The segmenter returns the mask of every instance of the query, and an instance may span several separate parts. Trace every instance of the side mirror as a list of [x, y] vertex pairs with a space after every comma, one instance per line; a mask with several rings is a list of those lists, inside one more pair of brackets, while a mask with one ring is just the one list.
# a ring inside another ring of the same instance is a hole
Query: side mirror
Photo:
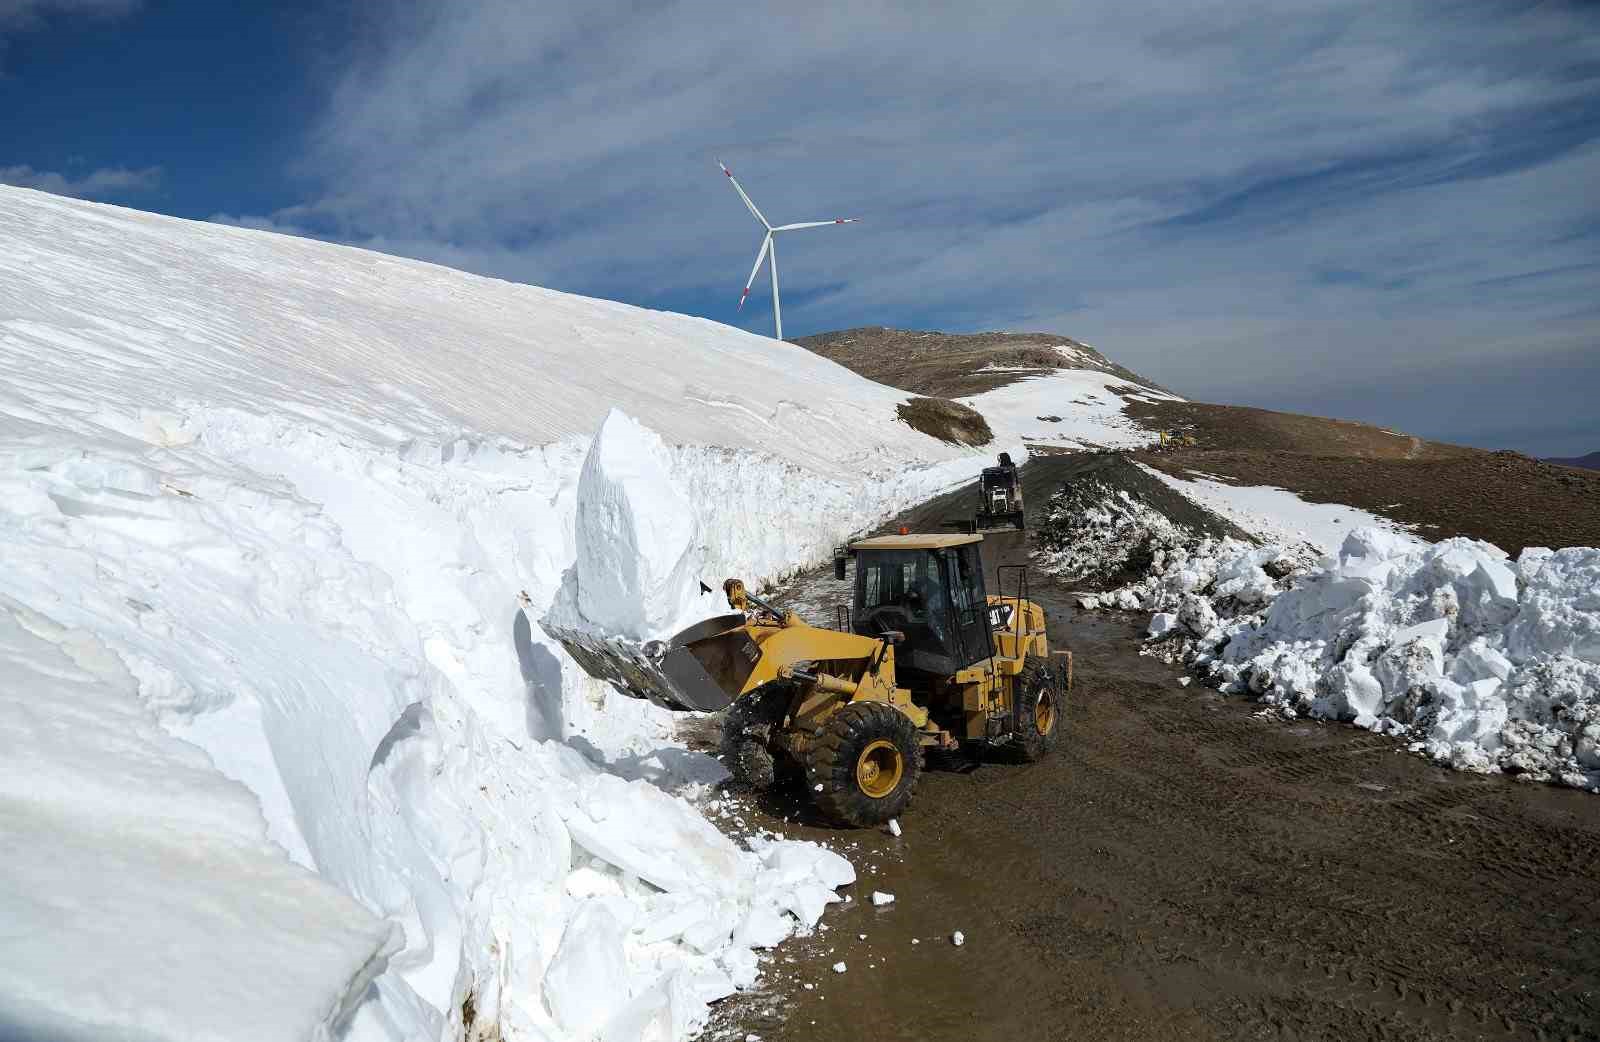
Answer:
[[844, 555], [834, 556], [834, 577], [836, 581], [842, 581], [846, 580], [847, 574], [847, 560]]

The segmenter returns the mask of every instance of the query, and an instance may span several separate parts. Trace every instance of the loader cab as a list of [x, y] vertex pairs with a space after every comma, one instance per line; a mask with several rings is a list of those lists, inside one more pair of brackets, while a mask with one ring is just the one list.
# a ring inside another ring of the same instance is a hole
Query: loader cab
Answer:
[[896, 649], [897, 668], [942, 678], [994, 654], [980, 550], [981, 535], [957, 535], [904, 535], [879, 537], [854, 543], [848, 548], [856, 563], [851, 628], [857, 633], [873, 637], [896, 631], [904, 634], [904, 640]]

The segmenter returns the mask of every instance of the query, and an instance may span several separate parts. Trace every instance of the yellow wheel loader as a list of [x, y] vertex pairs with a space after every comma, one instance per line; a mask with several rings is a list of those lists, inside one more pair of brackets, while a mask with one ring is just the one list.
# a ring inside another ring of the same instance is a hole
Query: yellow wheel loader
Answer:
[[821, 814], [842, 825], [872, 826], [901, 814], [913, 796], [926, 749], [953, 749], [963, 745], [1004, 747], [1026, 762], [1049, 754], [1061, 728], [1072, 679], [1071, 652], [1050, 653], [1043, 608], [1027, 599], [1026, 571], [1020, 564], [999, 570], [1017, 576], [1013, 595], [986, 594], [979, 534], [898, 535], [863, 539], [843, 548], [836, 559], [836, 577], [844, 579], [850, 557], [855, 562], [853, 602], [839, 629], [818, 628], [754, 595], [736, 578], [723, 585], [732, 613], [704, 621], [665, 642], [638, 649], [558, 630], [555, 634], [584, 669], [628, 693], [677, 710], [725, 711], [723, 752], [737, 779], [767, 785], [781, 775], [798, 775]]

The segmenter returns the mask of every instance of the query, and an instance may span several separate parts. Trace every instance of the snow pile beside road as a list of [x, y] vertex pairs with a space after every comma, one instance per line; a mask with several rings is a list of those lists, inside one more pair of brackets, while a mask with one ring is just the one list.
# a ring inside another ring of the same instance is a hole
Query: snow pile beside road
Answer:
[[[698, 320], [559, 294], [349, 249], [0, 188], [0, 561], [0, 598], [42, 620], [32, 629], [92, 634], [132, 680], [98, 672], [69, 730], [109, 726], [130, 698], [169, 735], [199, 746], [192, 782], [255, 797], [267, 839], [249, 871], [264, 880], [317, 877], [368, 910], [363, 922], [404, 937], [369, 989], [338, 902], [270, 952], [307, 948], [316, 986], [296, 992], [299, 970], [243, 977], [274, 999], [274, 1037], [298, 1037], [357, 1002], [347, 1037], [358, 1041], [444, 1037], [562, 1038], [682, 1038], [704, 1017], [706, 1000], [753, 979], [757, 950], [813, 923], [846, 870], [815, 845], [734, 844], [709, 827], [688, 801], [723, 769], [673, 741], [665, 714], [589, 680], [536, 625], [579, 560], [609, 583], [588, 605], [610, 625], [649, 627], [701, 607], [675, 584], [695, 571], [757, 580], [822, 556], [847, 533], [975, 472], [989, 459], [919, 435], [894, 418], [902, 396], [799, 349]], [[124, 877], [85, 859], [79, 875], [147, 923], [142, 951], [159, 954], [210, 928], [219, 948], [256, 945], [245, 925], [278, 916], [272, 886], [217, 888], [212, 906], [184, 901], [185, 874], [129, 853]], [[19, 976], [0, 993], [0, 1022], [25, 1015], [70, 1033], [75, 1013], [42, 958], [12, 964]], [[144, 1016], [146, 995], [108, 968], [98, 997], [127, 1021]], [[0, 659], [0, 696], [30, 703], [40, 695], [9, 644]], [[51, 771], [116, 769], [109, 759], [80, 760], [69, 741], [48, 745]], [[0, 812], [53, 820], [47, 793], [29, 788]], [[196, 1038], [198, 1021], [139, 1021], [149, 1038]], [[19, 895], [45, 908], [60, 897], [53, 876], [30, 875]], [[29, 949], [67, 942], [57, 916], [42, 921]], [[614, 534], [632, 542], [633, 565], [600, 543]], [[7, 842], [0, 869], [31, 872]]]
[[1412, 740], [1415, 748], [1440, 762], [1471, 771], [1508, 771], [1579, 787], [1600, 787], [1600, 549], [1526, 550], [1514, 563], [1491, 544], [1458, 538], [1420, 548], [1377, 529], [1359, 529], [1348, 537], [1336, 563], [1308, 575], [1254, 618], [1238, 620], [1198, 638], [1194, 662], [1227, 690], [1248, 691], [1286, 712], [1331, 717]]
[[1347, 534], [1336, 558], [1307, 543], [1254, 545], [1230, 538], [1197, 537], [1126, 493], [1100, 484], [1055, 501], [1067, 516], [1051, 522], [1080, 537], [1078, 548], [1040, 555], [1046, 567], [1107, 568], [1106, 578], [1138, 570], [1140, 578], [1104, 593], [1081, 596], [1081, 606], [1150, 612], [1151, 653], [1189, 664], [1222, 691], [1253, 695], [1283, 714], [1336, 719], [1408, 740], [1413, 749], [1460, 770], [1513, 773], [1582, 788], [1600, 788], [1600, 549], [1526, 550], [1515, 562], [1491, 544], [1459, 538], [1431, 545], [1394, 530], [1366, 527]]

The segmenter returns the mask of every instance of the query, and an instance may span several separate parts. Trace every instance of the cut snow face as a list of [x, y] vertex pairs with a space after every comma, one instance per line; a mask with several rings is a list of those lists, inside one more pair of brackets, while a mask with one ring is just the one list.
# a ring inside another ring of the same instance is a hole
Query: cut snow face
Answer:
[[0, 751], [0, 915], [10, 941], [0, 947], [0, 1036], [8, 1038], [222, 1038], [266, 1041], [331, 1037], [398, 945], [399, 931], [311, 872], [292, 864], [266, 837], [258, 803], [245, 787], [219, 776], [200, 749], [164, 734], [137, 696], [137, 683], [118, 657], [90, 633], [62, 628], [0, 595], [1, 712], [6, 720]]
[[1136, 572], [1137, 580], [1080, 599], [1083, 605], [1152, 613], [1149, 651], [1185, 663], [1225, 691], [1251, 694], [1282, 713], [1343, 720], [1401, 738], [1440, 763], [1468, 770], [1503, 772], [1593, 789], [1600, 780], [1600, 549], [1526, 550], [1515, 562], [1488, 543], [1456, 538], [1431, 545], [1391, 528], [1364, 527], [1346, 535], [1335, 558], [1313, 544], [1251, 543], [1196, 534], [1122, 489], [1087, 481], [1057, 496], [1047, 528], [1062, 545], [1041, 553], [1042, 564], [1077, 578], [1099, 576], [1112, 586]]
[[[695, 319], [559, 294], [355, 250], [0, 188], [0, 534], [0, 597], [47, 630], [89, 634], [121, 668], [85, 675], [84, 705], [130, 701], [174, 743], [146, 765], [170, 785], [254, 800], [258, 836], [239, 888], [215, 881], [215, 902], [202, 908], [159, 896], [191, 871], [126, 851], [127, 877], [97, 876], [93, 859], [59, 875], [41, 874], [6, 844], [0, 870], [26, 877], [12, 892], [45, 904], [94, 879], [127, 899], [144, 951], [169, 951], [208, 931], [220, 949], [258, 943], [242, 925], [283, 916], [274, 887], [295, 881], [322, 909], [266, 948], [291, 969], [242, 974], [276, 1013], [262, 1022], [274, 1037], [309, 1037], [353, 1005], [347, 1038], [396, 1039], [461, 1034], [463, 1004], [506, 1040], [580, 1037], [598, 1023], [606, 1038], [684, 1037], [705, 1017], [705, 1001], [754, 980], [758, 950], [814, 923], [850, 866], [812, 844], [738, 845], [710, 827], [688, 800], [722, 769], [674, 742], [666, 715], [587, 680], [537, 625], [570, 570], [594, 579], [582, 602], [599, 626], [642, 632], [701, 607], [678, 583], [739, 573], [752, 582], [824, 556], [845, 535], [976, 472], [992, 458], [942, 444], [897, 422], [902, 392], [877, 386], [797, 348]], [[66, 1000], [43, 958], [12, 968], [31, 1023], [71, 1035], [85, 999]], [[118, 763], [51, 742], [32, 775], [118, 782]], [[99, 979], [112, 1015], [137, 1019], [154, 999], [109, 968]], [[33, 700], [22, 666], [38, 650], [7, 644], [0, 657], [0, 696]], [[69, 846], [75, 824], [31, 786], [17, 797]], [[150, 1038], [196, 1038], [196, 1021], [139, 1021]], [[235, 836], [225, 803], [184, 829]], [[390, 930], [400, 939], [383, 972], [367, 961]], [[587, 975], [607, 969], [603, 1009]], [[204, 751], [184, 761], [176, 737]]]
[[698, 520], [687, 499], [672, 478], [672, 457], [661, 438], [615, 408], [607, 417], [592, 442], [579, 479], [576, 504], [576, 560], [569, 575], [576, 611], [598, 631], [644, 639], [670, 629], [677, 621], [694, 612], [705, 562]]

